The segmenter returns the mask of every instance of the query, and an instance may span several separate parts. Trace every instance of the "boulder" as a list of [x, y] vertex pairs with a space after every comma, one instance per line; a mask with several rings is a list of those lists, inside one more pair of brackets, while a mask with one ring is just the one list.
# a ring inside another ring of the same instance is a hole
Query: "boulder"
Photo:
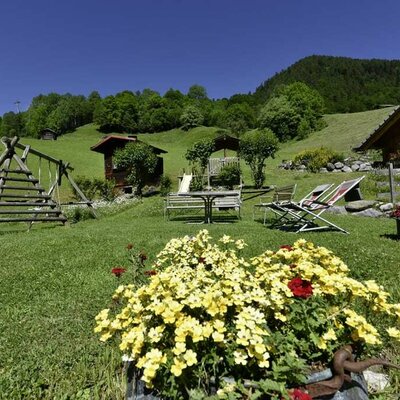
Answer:
[[342, 169], [344, 166], [344, 164], [340, 162], [336, 162], [334, 165], [335, 169]]
[[365, 164], [361, 164], [359, 170], [359, 172], [364, 172], [373, 170], [372, 166], [364, 163]]
[[307, 171], [305, 170], [307, 169], [306, 166], [303, 164], [302, 164], [298, 166], [297, 169], [298, 170], [301, 172]]
[[333, 171], [335, 168], [334, 164], [330, 163], [328, 163], [326, 167], [328, 171]]
[[325, 211], [330, 213], [343, 215], [347, 214], [346, 210], [344, 206], [333, 206], [329, 208]]
[[322, 173], [328, 173], [328, 172], [327, 168], [320, 168], [319, 172]]
[[360, 164], [355, 163], [351, 165], [351, 170], [354, 171], [358, 171], [360, 166], [358, 165]]
[[350, 167], [346, 166], [345, 166], [340, 170], [343, 172], [352, 172], [352, 169]]
[[354, 212], [359, 212], [367, 209], [373, 207], [376, 203], [375, 201], [371, 200], [356, 200], [358, 201], [353, 201], [348, 203], [345, 205], [345, 209], [349, 212], [353, 213]]
[[364, 377], [367, 383], [368, 389], [369, 391], [373, 393], [380, 392], [387, 388], [389, 385], [389, 379], [388, 375], [381, 373], [375, 372], [368, 370], [367, 370], [363, 372]]
[[380, 211], [373, 208], [368, 208], [368, 209], [361, 211], [352, 213], [352, 215], [362, 216], [365, 217], [369, 217], [378, 218], [384, 216], [385, 214]]
[[384, 204], [379, 207], [380, 211], [385, 212], [389, 212], [393, 210], [393, 204], [391, 203], [386, 203]]

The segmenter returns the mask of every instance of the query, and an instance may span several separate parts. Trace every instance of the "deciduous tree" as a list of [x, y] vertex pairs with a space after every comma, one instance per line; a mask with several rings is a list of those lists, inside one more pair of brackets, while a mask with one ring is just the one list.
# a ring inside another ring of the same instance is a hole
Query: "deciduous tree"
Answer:
[[256, 188], [261, 188], [265, 180], [265, 160], [269, 157], [273, 158], [278, 148], [278, 140], [273, 132], [269, 129], [260, 129], [251, 131], [245, 133], [242, 138], [240, 144], [240, 155], [249, 166], [251, 170], [253, 180]]

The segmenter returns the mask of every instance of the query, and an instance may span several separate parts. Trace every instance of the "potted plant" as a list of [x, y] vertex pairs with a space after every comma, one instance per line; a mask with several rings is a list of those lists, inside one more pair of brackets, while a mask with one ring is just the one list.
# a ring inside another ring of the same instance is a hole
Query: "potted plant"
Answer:
[[[306, 382], [310, 373], [332, 367], [333, 375], [320, 378], [329, 385], [334, 381], [336, 385], [331, 393], [339, 389], [348, 371], [357, 366], [357, 358], [369, 355], [371, 351], [391, 339], [400, 340], [400, 331], [396, 326], [400, 313], [400, 304], [390, 304], [388, 293], [374, 281], [360, 282], [348, 276], [348, 267], [329, 250], [300, 239], [291, 246], [285, 245], [250, 259], [243, 258], [240, 251], [247, 245], [241, 240], [235, 240], [225, 235], [216, 243], [212, 241], [207, 231], [202, 229], [196, 236], [172, 239], [158, 255], [154, 272], [144, 285], [120, 285], [113, 296], [115, 308], [102, 310], [96, 317], [97, 324], [95, 331], [101, 334], [102, 342], [117, 335], [125, 359], [134, 366], [135, 377], [150, 390], [150, 395], [165, 399], [244, 398], [290, 399], [305, 400], [327, 394], [321, 388], [322, 383]], [[375, 322], [383, 316], [386, 320], [385, 328]]]

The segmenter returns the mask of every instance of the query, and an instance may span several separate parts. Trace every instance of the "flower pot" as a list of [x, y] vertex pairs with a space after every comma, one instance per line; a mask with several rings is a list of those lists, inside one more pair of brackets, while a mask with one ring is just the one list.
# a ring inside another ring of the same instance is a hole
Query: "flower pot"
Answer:
[[[351, 373], [352, 382], [345, 382], [340, 390], [333, 395], [317, 397], [312, 398], [315, 400], [368, 400], [368, 394], [367, 385], [362, 373], [358, 374]], [[153, 392], [145, 387], [144, 382], [140, 380], [138, 372], [133, 363], [129, 362], [127, 364], [127, 385], [126, 400], [161, 400], [159, 397], [155, 396]], [[327, 369], [321, 372], [310, 374], [307, 382], [308, 384], [321, 382], [332, 378], [332, 373], [330, 369]]]

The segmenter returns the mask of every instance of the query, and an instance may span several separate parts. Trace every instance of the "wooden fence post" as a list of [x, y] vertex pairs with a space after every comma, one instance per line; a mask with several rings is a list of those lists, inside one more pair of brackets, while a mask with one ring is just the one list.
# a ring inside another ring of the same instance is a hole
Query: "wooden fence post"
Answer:
[[390, 200], [393, 205], [395, 202], [395, 186], [394, 177], [393, 166], [393, 162], [392, 164], [390, 161], [388, 170], [389, 172], [389, 176], [390, 194]]

